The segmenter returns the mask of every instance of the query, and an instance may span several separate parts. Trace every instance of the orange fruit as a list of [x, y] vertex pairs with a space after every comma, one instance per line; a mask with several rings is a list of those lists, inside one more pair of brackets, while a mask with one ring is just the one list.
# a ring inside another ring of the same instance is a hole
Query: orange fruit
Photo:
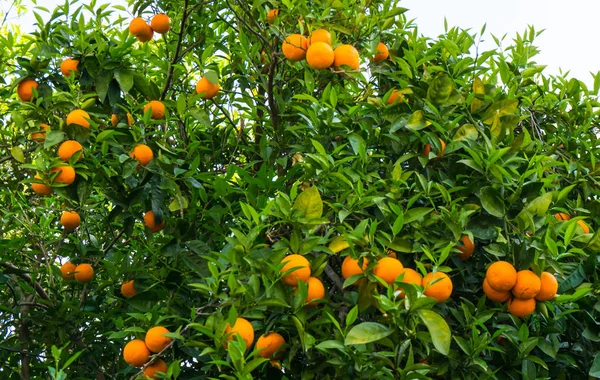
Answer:
[[517, 272], [512, 264], [505, 261], [498, 261], [489, 266], [486, 272], [486, 278], [488, 283], [491, 288], [499, 292], [503, 292], [510, 291], [516, 283], [517, 279]]
[[400, 93], [397, 89], [393, 89], [391, 94], [386, 102], [386, 105], [390, 105], [404, 102], [404, 94]]
[[340, 68], [343, 66], [348, 66], [354, 70], [358, 70], [360, 66], [359, 57], [358, 51], [352, 46], [347, 44], [345, 44], [337, 47], [334, 51], [334, 67]]
[[458, 256], [461, 261], [465, 261], [473, 255], [475, 249], [475, 245], [474, 244], [471, 240], [468, 235], [463, 235], [461, 238], [462, 245], [457, 246], [456, 248], [461, 251], [461, 252]]
[[584, 234], [586, 234], [590, 233], [590, 230], [588, 225], [582, 220], [578, 220], [577, 223], [581, 228], [582, 229]]
[[[260, 357], [267, 358], [271, 358], [274, 354], [280, 350], [281, 346], [285, 344], [286, 342], [282, 335], [276, 332], [269, 332], [268, 334], [260, 336], [256, 344], [256, 349]], [[281, 357], [278, 354], [277, 357]]]
[[506, 305], [507, 305], [508, 312], [514, 316], [521, 318], [531, 315], [535, 311], [536, 303], [535, 298], [527, 299], [511, 298], [513, 299], [508, 300]]
[[306, 53], [306, 59], [309, 66], [314, 69], [319, 70], [325, 69], [330, 67], [334, 60], [334, 54], [333, 50], [330, 45], [324, 42], [314, 42], [308, 49]]
[[46, 137], [46, 133], [50, 126], [44, 123], [40, 123], [40, 132], [37, 132], [31, 133], [30, 138], [34, 141], [39, 143], [44, 142]]
[[326, 43], [327, 45], [331, 46], [331, 36], [330, 32], [324, 29], [318, 29], [311, 33], [310, 37], [308, 39], [308, 47], [310, 47], [312, 43], [313, 44], [320, 42]]
[[[111, 117], [111, 122], [112, 126], [117, 126], [120, 121], [122, 121], [123, 117], [119, 118], [116, 114], [112, 114]], [[126, 115], [127, 121], [127, 123], [130, 127], [134, 122], [134, 120], [130, 113], [127, 113]]]
[[273, 368], [276, 368], [280, 370], [282, 369], [281, 363], [279, 361], [275, 360], [271, 360], [270, 363]]
[[[52, 189], [44, 183], [34, 183], [36, 182], [32, 183], [32, 190], [37, 194], [41, 196], [43, 196], [48, 195], [52, 193]], [[43, 180], [42, 179], [39, 173], [37, 174], [36, 174], [34, 178], [39, 180]]]
[[65, 76], [70, 76], [72, 72], [78, 73], [79, 72], [77, 67], [78, 67], [79, 62], [80, 61], [69, 58], [67, 58], [61, 62], [60, 69], [61, 73]]
[[389, 51], [386, 45], [381, 42], [379, 42], [377, 46], [377, 53], [374, 55], [373, 60], [376, 63], [380, 62], [387, 59], [389, 55]]
[[72, 231], [76, 229], [80, 225], [81, 219], [79, 215], [76, 211], [64, 211], [61, 216], [60, 220], [61, 224], [66, 231]]
[[311, 273], [310, 264], [308, 260], [303, 256], [297, 254], [293, 254], [282, 258], [281, 264], [285, 265], [281, 268], [280, 273], [284, 273], [293, 268], [299, 267], [290, 273], [282, 277], [281, 279], [283, 283], [289, 286], [297, 286], [300, 280], [307, 282], [310, 277]]
[[136, 295], [137, 293], [134, 284], [134, 280], [129, 280], [131, 281], [126, 282], [121, 285], [121, 292], [124, 297], [132, 297]]
[[310, 306], [316, 305], [317, 303], [313, 301], [325, 298], [325, 289], [323, 283], [318, 278], [314, 277], [310, 277], [307, 282], [307, 293], [306, 304]]
[[534, 298], [538, 301], [548, 301], [554, 298], [558, 290], [558, 283], [554, 275], [548, 272], [542, 272], [540, 279], [541, 285], [540, 290]]
[[202, 99], [211, 99], [216, 96], [220, 88], [219, 84], [214, 84], [204, 77], [197, 82], [196, 87], [196, 92], [201, 95]]
[[[74, 140], [67, 140], [60, 145], [58, 149], [58, 156], [64, 161], [68, 161], [76, 152], [84, 150], [83, 149], [82, 145], [78, 142]], [[81, 153], [78, 160], [84, 155]]]
[[149, 228], [152, 232], [156, 233], [160, 231], [164, 228], [165, 224], [165, 220], [163, 219], [159, 225], [155, 225], [155, 219], [154, 214], [152, 210], [150, 210], [145, 213], [143, 217], [144, 223], [145, 226]]
[[539, 277], [533, 272], [529, 270], [522, 270], [517, 272], [517, 279], [515, 284], [512, 290], [513, 295], [517, 298], [522, 299], [530, 299], [535, 297], [539, 292], [541, 288], [541, 281]]
[[94, 276], [94, 271], [91, 265], [87, 264], [80, 264], [75, 268], [75, 272], [74, 276], [76, 280], [80, 283], [85, 283], [91, 280]]
[[163, 119], [165, 115], [165, 107], [163, 103], [159, 101], [155, 100], [151, 100], [144, 108], [144, 114], [149, 108], [151, 111], [151, 119], [158, 120]]
[[495, 302], [505, 302], [509, 299], [511, 298], [511, 292], [509, 291], [499, 292], [490, 287], [486, 277], [485, 279], [484, 277], [483, 285], [483, 289], [484, 293], [487, 297], [489, 299]]
[[141, 34], [147, 33], [147, 24], [145, 20], [139, 17], [137, 17], [132, 20], [129, 26], [129, 31], [131, 35], [136, 36], [140, 35]]
[[150, 26], [153, 30], [154, 31], [160, 34], [162, 34], [166, 33], [170, 30], [171, 22], [170, 18], [165, 14], [160, 13], [162, 14], [157, 14], [151, 19]]
[[571, 219], [570, 215], [569, 215], [565, 213], [559, 212], [554, 215], [557, 220], [562, 221], [567, 221]]
[[[409, 268], [404, 268], [400, 275], [400, 276], [404, 275], [402, 280], [400, 282], [404, 283], [408, 283], [417, 285], [421, 285], [422, 283], [422, 276], [417, 272], [413, 269]], [[398, 298], [405, 298], [405, 296], [404, 292], [400, 289], [400, 293], [398, 294]]]
[[130, 153], [130, 157], [135, 160], [138, 161], [140, 166], [146, 166], [153, 158], [153, 153], [151, 149], [147, 145], [143, 144], [137, 144], [134, 148]]
[[28, 102], [32, 100], [33, 96], [33, 89], [38, 89], [38, 83], [34, 80], [30, 79], [26, 79], [21, 81], [17, 87], [17, 94], [22, 102]]
[[126, 344], [123, 351], [123, 355], [125, 362], [131, 366], [136, 367], [141, 367], [145, 365], [149, 360], [150, 356], [150, 352], [143, 341], [139, 339], [134, 339]]
[[276, 20], [279, 13], [279, 10], [277, 9], [270, 9], [267, 15], [267, 19], [269, 23], [273, 23]]
[[61, 266], [60, 269], [63, 280], [74, 280], [75, 278], [74, 273], [76, 269], [76, 265], [70, 262], [67, 262]]
[[58, 177], [57, 175], [53, 182], [62, 183], [69, 185], [74, 182], [76, 175], [75, 169], [67, 164], [63, 166], [59, 166], [51, 169], [51, 173], [59, 172]]
[[225, 335], [227, 335], [226, 341], [222, 343], [224, 347], [227, 348], [227, 341], [233, 340], [235, 335], [240, 335], [245, 342], [247, 350], [251, 346], [254, 339], [254, 328], [250, 322], [243, 318], [237, 318], [235, 322], [233, 328], [227, 323], [225, 331]]
[[450, 296], [452, 292], [453, 288], [453, 284], [451, 280], [448, 275], [442, 272], [429, 272], [424, 278], [423, 276], [422, 285], [424, 288], [424, 294], [429, 297], [436, 299], [438, 303], [446, 301]]
[[[441, 139], [439, 139], [441, 147], [441, 149], [439, 153], [437, 155], [438, 158], [441, 158], [443, 156], [445, 149], [446, 145], [444, 141]], [[428, 157], [430, 152], [431, 152], [431, 144], [425, 144], [423, 152], [423, 156], [426, 157]]]
[[90, 127], [90, 123], [89, 121], [90, 117], [88, 113], [86, 111], [79, 109], [77, 109], [68, 114], [68, 115], [66, 119], [66, 124], [68, 125], [75, 124], [88, 128]]
[[166, 363], [161, 359], [159, 358], [145, 368], [143, 372], [144, 376], [145, 376], [152, 379], [160, 379], [158, 378], [160, 377], [156, 376], [159, 372], [160, 373], [166, 374], [168, 370], [168, 367]]
[[308, 40], [303, 36], [299, 34], [293, 34], [286, 37], [282, 45], [282, 50], [285, 57], [291, 61], [300, 61], [306, 58], [306, 52], [308, 45]]
[[373, 269], [373, 274], [374, 274], [382, 279], [388, 284], [393, 284], [396, 278], [402, 273], [404, 268], [402, 264], [399, 260], [389, 257], [385, 257], [378, 260], [377, 265]]
[[145, 31], [137, 35], [136, 37], [140, 43], [141, 42], [144, 43], [149, 41], [153, 38], [154, 34], [154, 30], [148, 25], [146, 23]]
[[164, 350], [171, 342], [172, 338], [163, 335], [169, 333], [169, 330], [164, 327], [160, 326], [156, 326], [148, 330], [145, 337], [145, 343], [149, 350], [153, 353], [158, 353]]
[[[359, 260], [356, 260], [349, 256], [347, 256], [342, 263], [341, 271], [344, 279], [347, 279], [353, 275], [362, 274], [365, 269], [367, 268], [368, 264], [368, 260], [365, 258], [363, 258], [363, 264], [361, 269], [358, 264]], [[357, 286], [364, 280], [362, 279], [352, 284]]]

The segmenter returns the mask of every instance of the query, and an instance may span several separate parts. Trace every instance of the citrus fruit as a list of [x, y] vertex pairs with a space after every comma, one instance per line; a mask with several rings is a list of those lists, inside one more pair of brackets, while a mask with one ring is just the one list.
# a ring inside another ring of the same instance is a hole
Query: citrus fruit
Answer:
[[153, 153], [151, 149], [147, 145], [143, 144], [137, 144], [134, 148], [130, 153], [130, 157], [138, 162], [142, 166], [146, 166], [153, 158]]
[[565, 213], [559, 212], [554, 215], [557, 220], [562, 221], [567, 221], [571, 219], [570, 215], [569, 215]]
[[160, 379], [156, 376], [159, 372], [160, 373], [166, 374], [168, 370], [168, 367], [165, 361], [159, 358], [147, 366], [146, 367], [143, 372], [144, 376], [145, 376], [152, 379]]
[[[437, 155], [438, 158], [441, 158], [444, 154], [445, 149], [446, 145], [444, 141], [441, 139], [439, 139], [441, 147], [440, 151]], [[432, 148], [431, 144], [425, 144], [423, 152], [423, 156], [428, 158]]]
[[[276, 332], [269, 332], [268, 334], [260, 336], [256, 344], [256, 349], [260, 357], [267, 358], [271, 358], [276, 352], [280, 350], [281, 346], [285, 344], [286, 342], [282, 335]], [[277, 355], [278, 358], [281, 355]]]
[[144, 223], [145, 226], [149, 228], [152, 232], [156, 233], [160, 231], [164, 228], [165, 224], [165, 220], [163, 219], [160, 224], [157, 225], [155, 219], [154, 214], [152, 210], [150, 210], [145, 213], [143, 217]]
[[376, 63], [380, 62], [387, 59], [389, 55], [389, 51], [386, 45], [381, 42], [379, 42], [377, 46], [377, 53], [374, 55], [373, 60]]
[[[413, 269], [409, 268], [404, 268], [399, 277], [402, 277], [401, 283], [408, 283], [421, 286], [422, 282], [422, 277], [418, 272]], [[398, 298], [405, 298], [405, 295], [401, 288], [399, 295], [398, 293]]]
[[309, 47], [313, 44], [320, 42], [326, 43], [327, 45], [331, 46], [331, 36], [330, 32], [324, 29], [319, 29], [312, 32], [308, 39], [308, 47]]
[[20, 82], [17, 88], [17, 94], [22, 102], [28, 102], [32, 100], [34, 94], [32, 89], [38, 89], [38, 84], [35, 80], [29, 79], [25, 79]]
[[498, 261], [489, 266], [486, 272], [486, 278], [488, 283], [491, 288], [499, 292], [503, 292], [510, 291], [516, 283], [517, 279], [517, 273], [513, 265], [505, 261]]
[[46, 137], [46, 133], [50, 126], [44, 123], [40, 123], [40, 132], [37, 132], [31, 133], [30, 138], [34, 141], [39, 143], [44, 142]]
[[145, 20], [139, 17], [133, 19], [130, 23], [129, 27], [129, 31], [131, 35], [136, 36], [143, 34], [147, 32], [147, 24]]
[[507, 308], [510, 314], [517, 317], [522, 318], [531, 315], [535, 311], [536, 303], [535, 298], [527, 299], [512, 298], [507, 301]]
[[[360, 260], [356, 260], [349, 256], [347, 256], [342, 263], [341, 271], [344, 279], [347, 279], [354, 275], [361, 274], [367, 268], [368, 264], [368, 260], [365, 258], [363, 258], [363, 263], [361, 268], [358, 263]], [[352, 284], [357, 286], [364, 280], [362, 279]]]
[[87, 264], [80, 264], [75, 268], [75, 272], [74, 276], [76, 280], [80, 283], [85, 283], [91, 280], [94, 276], [94, 271], [91, 265]]
[[522, 299], [530, 299], [535, 297], [539, 293], [541, 286], [541, 281], [539, 277], [533, 272], [529, 270], [522, 270], [517, 272], [517, 279], [515, 284], [512, 290], [513, 295], [517, 298]]
[[282, 258], [281, 264], [285, 265], [281, 268], [280, 273], [284, 273], [294, 268], [298, 267], [298, 268], [287, 274], [282, 277], [281, 279], [283, 283], [289, 286], [297, 286], [300, 280], [307, 282], [310, 277], [311, 273], [310, 264], [308, 260], [303, 256], [297, 254], [293, 254]]
[[75, 278], [74, 274], [76, 267], [76, 265], [70, 262], [67, 262], [60, 267], [61, 273], [62, 278], [65, 280], [74, 280]]
[[[41, 196], [43, 196], [48, 195], [52, 193], [52, 189], [44, 183], [34, 183], [36, 182], [32, 183], [32, 190], [37, 194]], [[39, 180], [41, 181], [42, 179], [39, 173], [34, 176], [34, 178]]]
[[291, 61], [299, 61], [303, 60], [306, 56], [306, 52], [308, 45], [307, 38], [299, 34], [293, 34], [286, 37], [282, 45], [282, 50], [285, 57]]
[[471, 240], [468, 235], [463, 235], [461, 238], [462, 245], [457, 246], [456, 248], [461, 251], [461, 252], [458, 256], [461, 261], [465, 261], [473, 255], [475, 249], [475, 245], [474, 244]]
[[582, 229], [584, 234], [589, 234], [590, 232], [589, 226], [582, 220], [578, 220], [577, 223], [578, 226]]
[[404, 100], [404, 94], [400, 93], [397, 89], [393, 89], [391, 94], [386, 102], [386, 106], [387, 104], [388, 106], [393, 104], [402, 103]]
[[158, 120], [163, 119], [165, 115], [165, 107], [163, 103], [159, 101], [155, 100], [152, 100], [143, 108], [145, 114], [150, 108], [151, 112], [151, 119]]
[[504, 302], [511, 298], [511, 292], [509, 291], [499, 292], [490, 287], [486, 277], [485, 279], [484, 277], [483, 285], [483, 289], [484, 293], [487, 297], [489, 299], [495, 302]]
[[[76, 152], [84, 150], [83, 149], [82, 145], [78, 142], [74, 140], [67, 140], [60, 145], [58, 149], [58, 156], [64, 161], [68, 161]], [[84, 155], [80, 154], [79, 159]]]
[[89, 121], [90, 117], [88, 113], [86, 111], [79, 109], [77, 109], [68, 114], [66, 121], [67, 126], [73, 124], [75, 124], [88, 128], [90, 127], [90, 123]]
[[131, 281], [126, 282], [121, 285], [121, 292], [124, 297], [132, 297], [136, 295], [137, 293], [134, 284], [134, 280], [129, 280]]
[[359, 59], [359, 55], [357, 50], [353, 46], [346, 44], [337, 47], [334, 51], [334, 66], [338, 68], [342, 68], [344, 66], [348, 66], [354, 70], [358, 70], [360, 66]]
[[140, 43], [141, 42], [144, 43], [149, 41], [153, 38], [154, 32], [152, 28], [148, 25], [146, 25], [145, 31], [137, 35], [136, 37]]
[[61, 62], [60, 69], [61, 73], [65, 76], [70, 76], [72, 72], [78, 73], [78, 66], [79, 62], [80, 61], [69, 58], [67, 58]]
[[201, 95], [202, 99], [210, 99], [216, 96], [220, 88], [219, 84], [214, 84], [204, 77], [197, 82], [196, 87], [196, 92]]
[[540, 290], [534, 298], [538, 301], [548, 301], [555, 297], [558, 290], [558, 283], [554, 275], [548, 272], [542, 272], [540, 279], [541, 285]]
[[151, 19], [150, 26], [153, 30], [154, 31], [160, 34], [162, 34], [167, 33], [170, 29], [171, 25], [171, 21], [169, 17], [165, 14], [160, 13], [162, 14], [157, 14]]
[[314, 69], [319, 70], [325, 69], [330, 67], [334, 60], [334, 55], [333, 50], [330, 45], [329, 45], [324, 42], [315, 42], [311, 44], [306, 53], [306, 59], [309, 66]]
[[310, 277], [307, 282], [307, 290], [306, 305], [313, 306], [318, 303], [313, 301], [317, 300], [325, 298], [325, 289], [323, 283], [318, 278], [314, 277]]
[[59, 173], [54, 180], [54, 182], [59, 183], [63, 183], [69, 185], [73, 183], [75, 179], [76, 175], [74, 168], [68, 165], [64, 165], [62, 166], [54, 167], [51, 171], [51, 173]]
[[[112, 126], [117, 126], [119, 122], [123, 121], [123, 120], [125, 117], [124, 116], [118, 117], [117, 114], [112, 114], [111, 117], [111, 122]], [[129, 113], [127, 113], [126, 116], [128, 125], [131, 126], [134, 122], [132, 115]]]
[[277, 9], [270, 9], [267, 15], [267, 19], [269, 23], [273, 23], [276, 20], [279, 13], [279, 10]]
[[68, 231], [72, 231], [79, 227], [81, 220], [79, 214], [75, 211], [64, 211], [61, 216], [60, 220], [61, 224], [67, 232]]
[[422, 285], [424, 288], [424, 294], [429, 297], [436, 299], [438, 303], [446, 301], [450, 296], [452, 292], [453, 288], [453, 284], [451, 280], [448, 275], [442, 272], [429, 272], [424, 278], [423, 276]]
[[169, 330], [164, 327], [160, 326], [156, 326], [148, 330], [145, 337], [145, 343], [149, 350], [153, 353], [158, 353], [164, 350], [171, 342], [172, 338], [163, 335], [169, 333]]
[[389, 257], [385, 257], [380, 259], [379, 259], [376, 265], [373, 269], [373, 274], [374, 274], [382, 279], [388, 284], [393, 284], [396, 278], [402, 273], [404, 268], [402, 264], [399, 260]]
[[131, 366], [136, 367], [141, 367], [146, 364], [149, 360], [150, 356], [150, 352], [143, 341], [139, 339], [134, 339], [126, 344], [123, 351], [123, 355], [125, 362]]
[[243, 318], [237, 318], [235, 322], [233, 328], [227, 323], [225, 331], [225, 335], [227, 335], [227, 338], [225, 342], [223, 342], [223, 346], [227, 348], [227, 341], [233, 340], [235, 335], [240, 335], [245, 342], [246, 348], [247, 349], [251, 346], [254, 339], [254, 328], [250, 322]]

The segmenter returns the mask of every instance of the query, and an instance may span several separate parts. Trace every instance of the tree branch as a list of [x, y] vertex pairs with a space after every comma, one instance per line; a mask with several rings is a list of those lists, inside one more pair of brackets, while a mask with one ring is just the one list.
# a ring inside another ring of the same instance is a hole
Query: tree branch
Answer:
[[343, 287], [343, 283], [341, 279], [328, 263], [324, 268], [324, 272], [327, 276], [334, 284], [339, 290], [343, 292], [344, 291]]
[[165, 85], [161, 94], [160, 100], [164, 100], [170, 86], [173, 78], [174, 68], [175, 63], [178, 61], [181, 48], [186, 25], [188, 16], [189, 16], [187, 12], [188, 8], [188, 4], [189, 0], [184, 0], [184, 5], [182, 15], [182, 19], [179, 32], [177, 33], [178, 39], [175, 51], [172, 59], [170, 63], [169, 62], [169, 67], [166, 82], [165, 80]]
[[0, 265], [8, 269], [15, 271], [15, 275], [29, 282], [31, 282], [39, 296], [45, 300], [50, 302], [50, 297], [46, 293], [42, 287], [38, 283], [33, 281], [30, 275], [26, 273], [24, 273], [18, 268], [12, 264], [7, 262], [0, 263]]

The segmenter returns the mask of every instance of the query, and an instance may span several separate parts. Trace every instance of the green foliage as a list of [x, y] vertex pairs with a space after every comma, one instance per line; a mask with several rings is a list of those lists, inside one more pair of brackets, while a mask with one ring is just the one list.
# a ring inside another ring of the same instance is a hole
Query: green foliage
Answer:
[[[0, 190], [0, 311], [0, 376], [4, 378], [129, 378], [139, 373], [121, 358], [124, 344], [157, 324], [168, 328], [174, 343], [160, 355], [170, 365], [166, 378], [288, 378], [292, 379], [377, 378], [582, 378], [599, 375], [599, 225], [598, 114], [599, 73], [591, 90], [580, 80], [544, 75], [545, 66], [536, 61], [535, 30], [532, 26], [506, 47], [474, 54], [480, 35], [454, 27], [435, 39], [422, 37], [395, 1], [210, 1], [173, 0], [138, 2], [130, 1], [130, 12], [149, 20], [154, 13], [166, 12], [172, 20], [172, 31], [143, 44], [125, 30], [130, 20], [116, 16], [119, 7], [76, 1], [48, 11], [48, 23], [36, 13], [37, 31], [29, 36], [0, 28], [0, 168], [2, 179]], [[533, 315], [522, 319], [509, 315], [505, 306], [485, 299], [481, 286], [488, 264], [502, 259], [520, 269], [554, 272], [559, 282], [559, 297], [539, 304]], [[305, 62], [289, 63], [280, 52], [285, 35], [311, 32], [321, 27], [331, 31], [333, 46], [349, 42], [361, 53], [361, 71], [311, 70]], [[449, 273], [454, 287], [451, 298], [441, 304], [423, 294], [422, 286], [400, 282], [388, 287], [372, 270], [391, 251], [407, 266], [423, 275], [434, 270]], [[287, 343], [279, 359], [283, 373], [237, 336], [226, 345], [225, 328], [240, 316], [252, 322], [256, 339], [273, 330], [283, 335]], [[307, 257], [313, 275], [325, 285], [325, 298], [307, 306], [310, 289], [301, 281], [296, 291], [282, 284], [281, 261], [288, 252]], [[69, 160], [78, 175], [73, 185], [51, 184], [59, 144], [68, 139], [80, 141], [85, 151]], [[62, 279], [59, 266], [67, 261], [92, 264], [96, 277], [86, 285]], [[39, 82], [33, 103], [20, 102], [15, 92], [19, 81], [27, 77]], [[222, 89], [213, 100], [202, 100], [193, 87], [203, 75]], [[347, 255], [368, 263], [364, 273], [342, 279], [341, 264]], [[83, 222], [74, 233], [64, 233], [59, 221], [63, 210], [77, 210]], [[155, 159], [142, 168], [128, 153], [140, 142], [151, 147]], [[65, 124], [66, 115], [76, 108], [89, 112], [91, 128]], [[476, 241], [475, 254], [462, 262], [457, 247], [463, 234]], [[51, 196], [39, 197], [30, 189], [36, 172], [54, 189]], [[167, 106], [164, 120], [153, 120], [144, 107], [150, 100], [160, 100]], [[79, 60], [78, 73], [64, 78], [58, 67], [67, 56]], [[380, 40], [390, 48], [390, 59], [376, 64], [370, 61]], [[143, 224], [143, 214], [151, 210], [163, 230], [154, 234]], [[32, 141], [29, 134], [40, 131], [40, 122], [50, 125], [44, 144]], [[120, 294], [120, 284], [133, 279], [137, 295], [127, 298]], [[386, 106], [393, 89], [404, 95], [404, 101]], [[280, 13], [273, 23], [266, 22], [268, 10], [277, 7]], [[552, 216], [559, 211], [572, 215], [570, 221], [558, 221]], [[580, 221], [592, 229], [585, 234]]]

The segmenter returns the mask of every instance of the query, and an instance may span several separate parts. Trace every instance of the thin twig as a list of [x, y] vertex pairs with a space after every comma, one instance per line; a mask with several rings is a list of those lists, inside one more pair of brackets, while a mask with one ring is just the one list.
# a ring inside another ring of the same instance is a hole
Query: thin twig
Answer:
[[50, 301], [50, 298], [46, 293], [42, 287], [38, 283], [33, 281], [30, 275], [26, 273], [22, 273], [22, 271], [18, 268], [12, 264], [7, 262], [5, 262], [0, 264], [2, 266], [9, 269], [16, 271], [15, 275], [16, 275], [27, 281], [32, 283], [35, 289], [39, 296], [48, 301]]
[[187, 12], [188, 6], [188, 0], [184, 0], [184, 5], [182, 15], [182, 19], [178, 35], [178, 39], [175, 51], [173, 57], [172, 61], [169, 63], [169, 67], [166, 82], [165, 80], [165, 85], [161, 94], [160, 100], [164, 100], [170, 86], [173, 78], [174, 68], [175, 64], [179, 58], [179, 56], [183, 40], [183, 37], [188, 16]]

